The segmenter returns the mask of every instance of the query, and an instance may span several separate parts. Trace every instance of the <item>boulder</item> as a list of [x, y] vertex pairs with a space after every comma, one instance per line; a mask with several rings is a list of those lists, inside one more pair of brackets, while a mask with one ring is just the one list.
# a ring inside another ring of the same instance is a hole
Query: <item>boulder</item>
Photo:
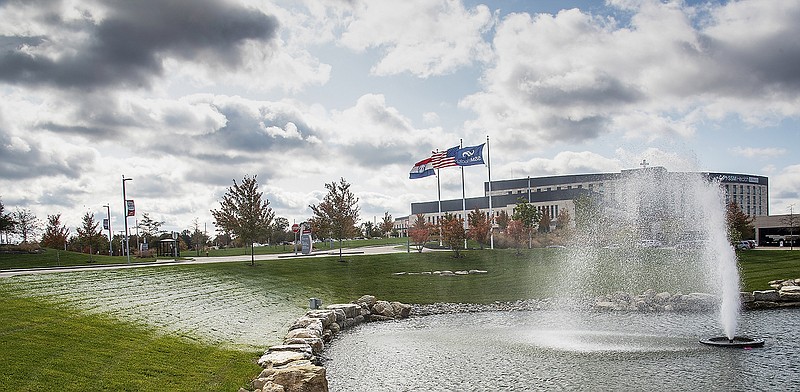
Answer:
[[394, 311], [395, 318], [405, 318], [409, 317], [412, 309], [412, 306], [395, 301], [390, 303]]
[[391, 304], [387, 301], [377, 301], [374, 305], [372, 309], [375, 315], [383, 316], [391, 318], [395, 318], [394, 309]]
[[279, 345], [271, 346], [266, 352], [283, 351], [305, 352], [312, 355], [312, 348], [308, 343], [302, 342], [304, 343], [299, 343]]
[[744, 304], [748, 304], [754, 302], [755, 300], [754, 296], [752, 292], [740, 292], [740, 302]]
[[690, 293], [683, 296], [682, 297], [683, 302], [689, 305], [690, 310], [702, 310], [709, 309], [715, 307], [718, 302], [718, 298], [712, 294], [704, 293]]
[[334, 310], [311, 310], [306, 313], [306, 317], [311, 318], [315, 318], [320, 319], [323, 325], [323, 328], [327, 328], [331, 323], [336, 322], [336, 314]]
[[328, 384], [324, 367], [312, 365], [305, 365], [303, 366], [293, 366], [279, 369], [275, 369], [273, 373], [266, 380], [282, 386], [285, 392], [328, 392]]
[[365, 318], [366, 321], [370, 322], [383, 321], [387, 321], [394, 320], [394, 318], [375, 314], [373, 314]]
[[754, 301], [774, 302], [778, 302], [780, 298], [778, 292], [775, 290], [763, 290], [761, 291], [753, 291]]
[[780, 288], [779, 295], [780, 300], [785, 301], [800, 301], [800, 286], [790, 285], [785, 285]]
[[305, 328], [294, 329], [289, 331], [284, 339], [301, 338], [321, 338], [322, 334], [322, 330], [313, 329]]
[[270, 381], [265, 378], [258, 378], [252, 381], [252, 386], [257, 390], [263, 392], [285, 392], [283, 386], [276, 384]]
[[258, 363], [262, 368], [282, 366], [294, 361], [311, 359], [311, 355], [305, 352], [285, 351], [273, 351], [263, 355], [259, 358]]
[[672, 296], [669, 292], [660, 292], [662, 293], [655, 294], [654, 299], [656, 303], [660, 304], [664, 304], [668, 302]]
[[290, 332], [292, 330], [304, 328], [315, 330], [321, 334], [324, 329], [324, 325], [321, 319], [304, 316], [305, 317], [298, 318], [289, 328]]
[[310, 337], [304, 338], [298, 337], [286, 338], [284, 341], [284, 345], [308, 345], [311, 349], [311, 353], [318, 354], [322, 351], [324, 347], [324, 343], [322, 335], [318, 338]]
[[371, 295], [364, 295], [354, 302], [354, 303], [359, 304], [366, 304], [368, 308], [371, 308], [377, 301], [376, 297]]
[[[360, 315], [361, 311], [361, 306], [356, 304], [334, 304], [326, 306], [326, 309], [339, 310], [343, 311], [346, 318], [353, 318]], [[337, 316], [337, 322], [339, 321]]]

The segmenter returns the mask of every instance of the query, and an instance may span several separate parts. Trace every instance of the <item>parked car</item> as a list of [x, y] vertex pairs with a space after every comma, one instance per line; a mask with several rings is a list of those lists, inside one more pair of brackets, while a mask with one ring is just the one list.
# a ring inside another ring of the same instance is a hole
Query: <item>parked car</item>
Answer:
[[736, 249], [741, 250], [747, 250], [751, 249], [750, 243], [747, 241], [739, 241], [736, 245]]

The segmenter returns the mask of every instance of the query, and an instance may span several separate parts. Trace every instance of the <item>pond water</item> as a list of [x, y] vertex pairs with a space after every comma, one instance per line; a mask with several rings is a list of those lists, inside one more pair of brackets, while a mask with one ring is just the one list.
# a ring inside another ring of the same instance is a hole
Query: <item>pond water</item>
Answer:
[[715, 313], [609, 313], [540, 311], [518, 312], [495, 312], [427, 316], [392, 322], [366, 324], [340, 334], [324, 353], [331, 391], [444, 391], [595, 390], [698, 390], [742, 391], [794, 389], [800, 382], [800, 311], [788, 309], [742, 313], [738, 334], [766, 340], [765, 347], [748, 349], [710, 347], [698, 343], [698, 339], [721, 335]]

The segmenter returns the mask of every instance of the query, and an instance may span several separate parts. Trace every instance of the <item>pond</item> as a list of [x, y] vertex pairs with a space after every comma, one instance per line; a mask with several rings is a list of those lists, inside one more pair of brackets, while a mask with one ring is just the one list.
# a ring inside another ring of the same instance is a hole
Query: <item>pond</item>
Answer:
[[625, 312], [615, 313], [540, 311], [494, 312], [424, 316], [395, 322], [366, 324], [341, 334], [325, 350], [330, 391], [467, 391], [512, 390], [712, 390], [739, 391], [793, 389], [800, 381], [800, 331], [797, 327], [799, 310], [785, 309], [742, 313], [738, 335], [758, 337], [767, 341], [764, 347], [751, 349], [710, 347], [698, 343], [698, 339], [721, 335], [717, 315], [713, 313], [647, 313]]

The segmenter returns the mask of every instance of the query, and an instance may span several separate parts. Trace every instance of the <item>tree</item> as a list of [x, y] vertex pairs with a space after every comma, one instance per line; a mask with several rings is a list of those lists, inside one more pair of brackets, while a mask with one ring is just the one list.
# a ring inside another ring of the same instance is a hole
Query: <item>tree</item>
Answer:
[[518, 198], [518, 204], [514, 207], [513, 212], [512, 219], [518, 221], [522, 224], [524, 231], [527, 233], [529, 242], [529, 248], [531, 248], [532, 238], [532, 234], [541, 216], [541, 212], [538, 211], [535, 206], [529, 203], [523, 198]]
[[386, 211], [383, 218], [382, 222], [380, 224], [380, 229], [382, 236], [390, 236], [394, 229], [394, 221], [391, 215]]
[[731, 244], [735, 244], [744, 239], [752, 239], [754, 236], [754, 229], [752, 225], [753, 219], [742, 212], [740, 207], [735, 201], [728, 204], [726, 212], [726, 220], [728, 232], [728, 238]]
[[16, 208], [14, 212], [11, 213], [11, 219], [13, 220], [14, 224], [13, 232], [21, 236], [22, 238], [22, 243], [28, 243], [28, 239], [35, 237], [38, 232], [40, 225], [39, 219], [35, 216], [31, 210]]
[[490, 223], [487, 216], [477, 208], [468, 214], [468, 219], [469, 229], [468, 236], [480, 244], [482, 250], [489, 239]]
[[13, 231], [15, 223], [10, 214], [6, 214], [4, 211], [4, 206], [1, 199], [0, 201], [0, 237], [4, 232], [6, 235], [6, 241], [7, 243], [8, 232]]
[[561, 209], [558, 214], [556, 221], [557, 223], [556, 230], [562, 231], [568, 229], [571, 221], [571, 217], [567, 209]]
[[91, 262], [94, 249], [99, 249], [99, 237], [102, 237], [102, 234], [98, 227], [100, 223], [94, 220], [94, 214], [87, 212], [82, 219], [82, 225], [77, 228], [77, 239], [81, 252], [86, 253], [87, 248], [90, 255], [90, 260]]
[[202, 231], [199, 230], [199, 221], [197, 217], [193, 221], [193, 230], [190, 234], [191, 245], [192, 244], [196, 251], [196, 255], [199, 256], [201, 248], [205, 247], [209, 239], [207, 235]]
[[550, 214], [548, 213], [543, 213], [538, 223], [538, 232], [541, 233], [548, 233], [550, 230], [551, 223]]
[[514, 219], [512, 219], [509, 223], [506, 231], [506, 235], [510, 238], [516, 250], [516, 255], [521, 255], [521, 247], [523, 242], [527, 237], [528, 232], [521, 221]]
[[143, 213], [141, 218], [138, 222], [137, 226], [140, 231], [144, 241], [148, 243], [152, 243], [154, 238], [161, 234], [161, 227], [164, 223], [164, 221], [157, 221], [151, 218], [148, 213]]
[[505, 210], [501, 210], [498, 214], [497, 218], [496, 218], [500, 231], [506, 231], [506, 230], [511, 219], [507, 212]]
[[270, 231], [271, 236], [270, 241], [274, 246], [279, 242], [286, 241], [287, 236], [289, 227], [289, 222], [287, 218], [283, 217], [276, 217], [273, 221], [272, 227]]
[[788, 239], [790, 247], [793, 251], [793, 248], [796, 238], [794, 235], [797, 231], [798, 225], [798, 216], [793, 213], [793, 204], [789, 206], [790, 214], [781, 218], [781, 223], [785, 225], [785, 226], [789, 228], [789, 235]]
[[441, 224], [443, 243], [454, 251], [454, 258], [458, 258], [461, 257], [460, 253], [460, 249], [463, 248], [464, 241], [466, 237], [466, 232], [464, 228], [464, 220], [448, 213], [443, 218]]
[[359, 219], [359, 208], [357, 205], [359, 199], [350, 191], [350, 184], [346, 182], [344, 178], [340, 178], [339, 182], [332, 182], [324, 186], [329, 190], [327, 194], [319, 204], [309, 206], [314, 214], [312, 220], [312, 226], [321, 232], [339, 241], [339, 261], [344, 261], [342, 258], [342, 239], [350, 237], [355, 233], [355, 226]]
[[225, 232], [231, 234], [245, 244], [250, 245], [251, 251], [251, 266], [254, 266], [254, 251], [253, 246], [254, 242], [268, 238], [272, 223], [274, 213], [269, 206], [269, 200], [262, 199], [263, 193], [258, 191], [257, 176], [250, 177], [245, 176], [240, 184], [233, 180], [233, 186], [228, 188], [220, 203], [220, 210], [211, 210], [216, 226]]
[[425, 245], [430, 239], [432, 232], [432, 227], [426, 222], [423, 214], [416, 214], [414, 222], [407, 232], [412, 246], [420, 253], [421, 253]]
[[374, 222], [367, 221], [362, 224], [362, 232], [364, 237], [369, 238], [373, 237], [377, 228], [373, 223]]
[[48, 215], [47, 220], [47, 225], [40, 244], [45, 247], [57, 249], [64, 249], [67, 242], [70, 230], [60, 222], [61, 215], [60, 213], [55, 215]]

